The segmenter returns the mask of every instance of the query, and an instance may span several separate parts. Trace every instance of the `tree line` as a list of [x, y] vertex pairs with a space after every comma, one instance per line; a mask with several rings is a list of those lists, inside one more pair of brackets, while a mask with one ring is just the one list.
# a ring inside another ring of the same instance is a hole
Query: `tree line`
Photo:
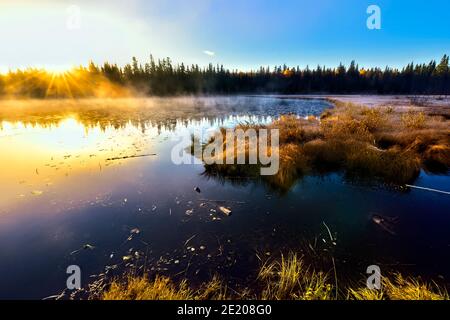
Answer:
[[[384, 68], [361, 68], [353, 60], [347, 68], [342, 64], [334, 68], [319, 66], [312, 68], [289, 67], [285, 65], [272, 67], [261, 67], [257, 70], [249, 71], [230, 70], [221, 65], [208, 64], [205, 68], [198, 65], [175, 64], [168, 58], [155, 60], [151, 55], [147, 62], [141, 63], [134, 56], [131, 62], [122, 67], [107, 62], [102, 65], [97, 65], [91, 62], [85, 67], [81, 66], [65, 74], [56, 75], [42, 70], [32, 69], [12, 71], [0, 76], [0, 95], [11, 95], [32, 97], [65, 96], [69, 90], [71, 96], [85, 96], [96, 95], [96, 88], [114, 88], [114, 93], [119, 88], [130, 88], [134, 92], [147, 95], [214, 94], [267, 93], [292, 94], [323, 93], [341, 94], [362, 93], [391, 94], [450, 94], [450, 84], [449, 55], [444, 55], [438, 64], [434, 59], [427, 64], [417, 64], [411, 63], [401, 69], [388, 67]], [[108, 95], [108, 89], [103, 93]]]

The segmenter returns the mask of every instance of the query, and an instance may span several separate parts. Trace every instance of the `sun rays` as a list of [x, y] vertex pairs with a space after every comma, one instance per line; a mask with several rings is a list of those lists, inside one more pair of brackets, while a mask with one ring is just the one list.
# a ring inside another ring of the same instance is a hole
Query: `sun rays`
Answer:
[[122, 97], [131, 95], [129, 90], [124, 86], [112, 82], [99, 72], [95, 72], [83, 66], [68, 69], [56, 68], [28, 68], [24, 70], [20, 70], [10, 71], [5, 74], [0, 74], [0, 80], [3, 84], [3, 90], [2, 94], [10, 98], [65, 98], [69, 99], [91, 97]]
[[[72, 90], [71, 89], [67, 80], [66, 73], [66, 72], [52, 72], [51, 75], [51, 80], [47, 89], [46, 92], [45, 96], [46, 98], [52, 95], [52, 90], [56, 90], [56, 95], [58, 96], [62, 95], [60, 93], [65, 96], [69, 98], [73, 98]], [[70, 73], [68, 72], [67, 72], [68, 75]]]

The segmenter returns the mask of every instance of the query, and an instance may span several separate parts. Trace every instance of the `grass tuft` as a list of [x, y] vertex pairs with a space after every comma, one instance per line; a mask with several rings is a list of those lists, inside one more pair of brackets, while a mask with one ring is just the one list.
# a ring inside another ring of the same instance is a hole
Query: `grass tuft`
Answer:
[[[276, 175], [262, 177], [262, 179], [280, 190], [287, 191], [300, 176], [316, 171], [323, 173], [341, 170], [350, 178], [377, 179], [387, 183], [401, 184], [410, 183], [419, 175], [421, 169], [434, 172], [448, 172], [450, 165], [450, 139], [449, 120], [439, 117], [426, 115], [422, 112], [409, 111], [405, 113], [392, 108], [369, 108], [347, 103], [338, 103], [336, 107], [325, 111], [319, 120], [313, 117], [304, 119], [289, 115], [284, 116], [267, 126], [254, 126], [250, 124], [238, 126], [237, 129], [279, 129], [280, 138], [278, 149], [268, 150], [272, 152], [279, 152], [280, 162], [279, 171]], [[260, 177], [260, 165], [212, 164], [205, 164], [206, 171], [222, 177]], [[249, 152], [248, 146], [244, 151], [247, 159]], [[217, 157], [224, 157], [226, 152]], [[227, 142], [224, 136], [224, 147]]]
[[283, 254], [280, 261], [276, 261], [269, 263], [263, 265], [259, 273], [258, 278], [266, 283], [265, 288], [261, 294], [261, 298], [265, 300], [330, 300], [332, 296], [332, 285], [328, 283], [328, 275], [322, 272], [317, 272], [305, 266], [303, 259], [294, 253], [289, 253], [286, 258]]
[[419, 112], [411, 111], [411, 110], [406, 113], [402, 115], [401, 119], [403, 124], [405, 128], [410, 129], [420, 129], [424, 128], [426, 120], [425, 115], [423, 112]]
[[203, 284], [196, 290], [191, 289], [188, 285], [187, 280], [182, 280], [179, 284], [175, 284], [170, 278], [157, 275], [154, 280], [149, 280], [148, 276], [137, 276], [130, 275], [119, 278], [115, 278], [107, 287], [107, 289], [101, 292], [91, 292], [91, 299], [112, 300], [224, 300], [229, 299], [227, 287], [219, 277], [215, 276], [209, 281]]
[[153, 281], [149, 281], [147, 277], [141, 277], [127, 276], [124, 281], [117, 279], [113, 281], [108, 289], [100, 295], [100, 299], [105, 300], [192, 300], [194, 297], [194, 293], [188, 286], [185, 280], [178, 285], [175, 285], [168, 277], [157, 276]]
[[349, 289], [349, 293], [348, 298], [358, 300], [449, 300], [449, 296], [447, 290], [438, 286], [436, 283], [429, 284], [424, 282], [419, 279], [410, 278], [406, 278], [397, 272], [389, 278], [385, 277], [383, 278], [381, 290], [371, 290], [367, 288], [353, 289]]

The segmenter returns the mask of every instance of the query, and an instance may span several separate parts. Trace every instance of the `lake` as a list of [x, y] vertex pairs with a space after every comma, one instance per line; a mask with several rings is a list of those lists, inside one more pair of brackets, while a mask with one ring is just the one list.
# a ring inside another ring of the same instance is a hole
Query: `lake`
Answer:
[[[312, 262], [328, 271], [333, 256], [340, 277], [353, 281], [363, 280], [367, 266], [377, 264], [384, 271], [394, 270], [450, 283], [450, 199], [448, 195], [421, 190], [399, 188], [373, 183], [349, 180], [340, 172], [323, 175], [312, 175], [301, 178], [287, 191], [276, 190], [255, 180], [227, 180], [205, 175], [203, 165], [175, 165], [171, 160], [171, 151], [183, 132], [205, 131], [247, 123], [269, 123], [283, 114], [295, 114], [300, 117], [317, 116], [332, 104], [324, 100], [268, 97], [237, 97], [180, 98], [151, 98], [112, 100], [4, 101], [0, 114], [0, 299], [22, 298], [39, 299], [62, 292], [66, 285], [66, 267], [77, 264], [82, 269], [82, 285], [86, 286], [106, 269], [118, 274], [126, 270], [147, 270], [198, 283], [219, 273], [233, 288], [244, 287], [253, 280], [262, 261], [290, 251], [299, 252]], [[414, 185], [450, 191], [449, 175], [433, 175], [422, 172]], [[388, 232], [372, 222], [373, 214], [395, 218], [394, 228]], [[217, 208], [224, 205], [231, 208], [232, 216], [226, 216]], [[334, 244], [330, 242], [327, 227], [336, 239]]]

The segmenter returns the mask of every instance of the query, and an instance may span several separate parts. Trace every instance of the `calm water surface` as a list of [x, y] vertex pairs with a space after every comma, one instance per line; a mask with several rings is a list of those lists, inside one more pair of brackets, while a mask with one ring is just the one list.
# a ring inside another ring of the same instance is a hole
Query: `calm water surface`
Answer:
[[[367, 265], [378, 264], [384, 270], [397, 270], [449, 283], [450, 272], [450, 196], [418, 190], [398, 190], [377, 185], [350, 182], [339, 173], [301, 178], [288, 192], [279, 192], [255, 181], [229, 182], [205, 176], [201, 165], [174, 165], [170, 159], [171, 150], [184, 130], [216, 129], [222, 126], [231, 127], [243, 122], [267, 123], [284, 113], [293, 113], [299, 116], [318, 115], [330, 104], [319, 100], [279, 99], [267, 97], [219, 98], [140, 99], [121, 101], [90, 101], [20, 102], [14, 111], [0, 111], [0, 298], [42, 298], [61, 292], [65, 287], [67, 266], [74, 264], [81, 266], [83, 286], [93, 280], [111, 266], [118, 273], [128, 269], [142, 268], [180, 278], [187, 277], [194, 283], [203, 281], [218, 273], [233, 286], [244, 286], [255, 274], [262, 260], [277, 257], [281, 252], [298, 251], [328, 271], [327, 257], [334, 256], [340, 277], [356, 280], [362, 279]], [[450, 190], [450, 177], [422, 174], [414, 184], [443, 190]], [[372, 222], [373, 213], [397, 219], [392, 231], [388, 232]], [[219, 204], [231, 207], [232, 215], [227, 217], [218, 210]], [[137, 158], [108, 160], [112, 158], [156, 153], [156, 155]], [[336, 241], [331, 243], [325, 225], [329, 227]], [[94, 249], [82, 249], [85, 244], [91, 245]], [[200, 193], [193, 190], [198, 185]]]

